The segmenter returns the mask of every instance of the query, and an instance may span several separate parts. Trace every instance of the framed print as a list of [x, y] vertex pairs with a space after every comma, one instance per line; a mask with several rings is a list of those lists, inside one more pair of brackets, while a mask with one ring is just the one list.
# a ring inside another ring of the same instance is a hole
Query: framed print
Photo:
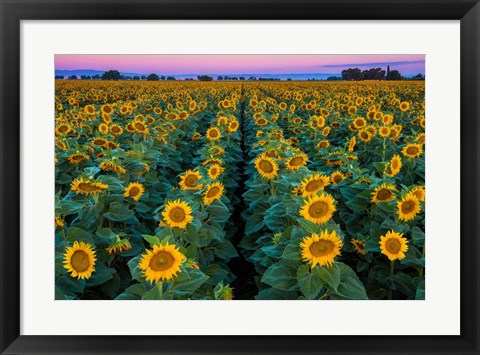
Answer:
[[235, 2], [205, 1], [148, 2], [2, 1], [1, 195], [1, 354], [72, 353], [80, 354], [311, 353], [325, 354], [408, 353], [478, 354], [478, 186], [479, 6], [477, 1], [358, 2], [328, 1]]

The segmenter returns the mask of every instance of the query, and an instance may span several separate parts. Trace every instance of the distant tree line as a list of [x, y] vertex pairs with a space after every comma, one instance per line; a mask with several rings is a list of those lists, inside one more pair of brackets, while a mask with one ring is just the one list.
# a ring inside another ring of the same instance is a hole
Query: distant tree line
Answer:
[[424, 80], [425, 78], [422, 74], [418, 74], [413, 77], [409, 79], [403, 76], [399, 71], [395, 70], [390, 70], [390, 66], [387, 66], [387, 71], [383, 70], [380, 68], [371, 68], [366, 70], [362, 70], [358, 68], [350, 68], [346, 69], [341, 72], [341, 78], [335, 79], [338, 77], [330, 77], [326, 80], [340, 80], [351, 81], [374, 80]]

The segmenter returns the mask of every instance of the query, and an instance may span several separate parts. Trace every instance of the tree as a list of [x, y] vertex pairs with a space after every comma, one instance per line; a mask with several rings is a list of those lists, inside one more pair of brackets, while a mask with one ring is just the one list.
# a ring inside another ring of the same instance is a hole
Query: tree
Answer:
[[351, 81], [352, 80], [363, 80], [363, 78], [362, 71], [358, 68], [351, 68], [343, 70], [342, 69], [341, 76], [342, 74], [342, 79], [345, 80]]
[[90, 80], [91, 78], [91, 76], [83, 75], [80, 76], [81, 80]]
[[60, 75], [55, 75], [55, 80], [63, 80], [64, 78], [64, 76]]
[[118, 80], [122, 77], [121, 76], [119, 72], [120, 71], [114, 70], [110, 70], [106, 72], [102, 75], [102, 80]]
[[411, 78], [411, 80], [425, 80], [425, 77], [420, 73], [416, 75]]
[[176, 78], [172, 76], [169, 76], [165, 79], [168, 81], [175, 81], [176, 79]]
[[152, 73], [148, 75], [146, 79], [148, 81], [158, 81], [160, 79], [158, 75], [154, 73]]
[[140, 80], [140, 77], [138, 76], [133, 76], [133, 80], [137, 80], [136, 81]]
[[381, 80], [385, 79], [385, 70], [383, 70], [380, 68], [370, 68], [372, 69], [365, 70], [362, 72], [363, 80]]
[[287, 81], [292, 81], [292, 79], [291, 78], [287, 78]]
[[67, 78], [70, 80], [77, 80], [78, 79], [76, 75], [72, 75]]
[[198, 75], [197, 77], [198, 81], [212, 81], [213, 79], [213, 78], [207, 75]]
[[239, 80], [244, 81], [245, 79], [245, 77], [239, 77]]
[[217, 81], [222, 81], [223, 80], [223, 76], [218, 76], [217, 79]]
[[330, 81], [338, 81], [342, 79], [341, 77], [335, 76], [330, 76], [325, 80]]
[[166, 77], [162, 75], [160, 78], [162, 80], [166, 80]]
[[387, 80], [402, 80], [403, 78], [400, 72], [396, 70], [391, 70], [389, 74], [389, 77], [387, 77]]

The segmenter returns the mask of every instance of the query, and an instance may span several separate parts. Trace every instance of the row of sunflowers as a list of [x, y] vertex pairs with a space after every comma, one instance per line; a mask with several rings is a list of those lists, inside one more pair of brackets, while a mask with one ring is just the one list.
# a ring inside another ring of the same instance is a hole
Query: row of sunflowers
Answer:
[[[424, 232], [424, 85], [420, 82], [305, 83], [244, 83], [56, 81], [55, 164], [56, 168], [55, 223], [56, 299], [179, 299], [212, 300], [245, 298], [266, 299], [424, 299]], [[256, 291], [247, 298], [237, 274], [249, 269], [247, 263], [254, 265], [246, 283]]]
[[258, 273], [256, 280], [259, 290], [256, 299], [424, 299], [424, 203], [425, 199], [423, 146], [425, 141], [424, 96], [423, 83], [371, 83], [311, 84], [299, 83], [286, 85], [248, 86], [245, 114], [247, 118], [246, 140], [250, 159], [248, 189], [243, 195], [250, 207], [243, 213], [246, 222], [245, 235], [240, 247], [246, 250]]

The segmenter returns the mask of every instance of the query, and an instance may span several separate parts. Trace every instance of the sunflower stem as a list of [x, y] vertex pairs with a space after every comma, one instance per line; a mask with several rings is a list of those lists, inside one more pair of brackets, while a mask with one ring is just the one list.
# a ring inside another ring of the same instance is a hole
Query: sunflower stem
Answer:
[[159, 291], [160, 300], [161, 299], [163, 299], [163, 281], [162, 283], [161, 281], [157, 283], [157, 287]]
[[[424, 267], [420, 267], [419, 270], [419, 277], [423, 277], [424, 271]], [[422, 257], [426, 256], [425, 255], [425, 241], [424, 243], [422, 253]]]
[[[389, 276], [391, 277], [394, 273], [394, 260], [392, 260], [390, 264], [390, 271]], [[392, 300], [392, 290], [390, 287], [387, 292], [388, 299], [391, 300]]]

